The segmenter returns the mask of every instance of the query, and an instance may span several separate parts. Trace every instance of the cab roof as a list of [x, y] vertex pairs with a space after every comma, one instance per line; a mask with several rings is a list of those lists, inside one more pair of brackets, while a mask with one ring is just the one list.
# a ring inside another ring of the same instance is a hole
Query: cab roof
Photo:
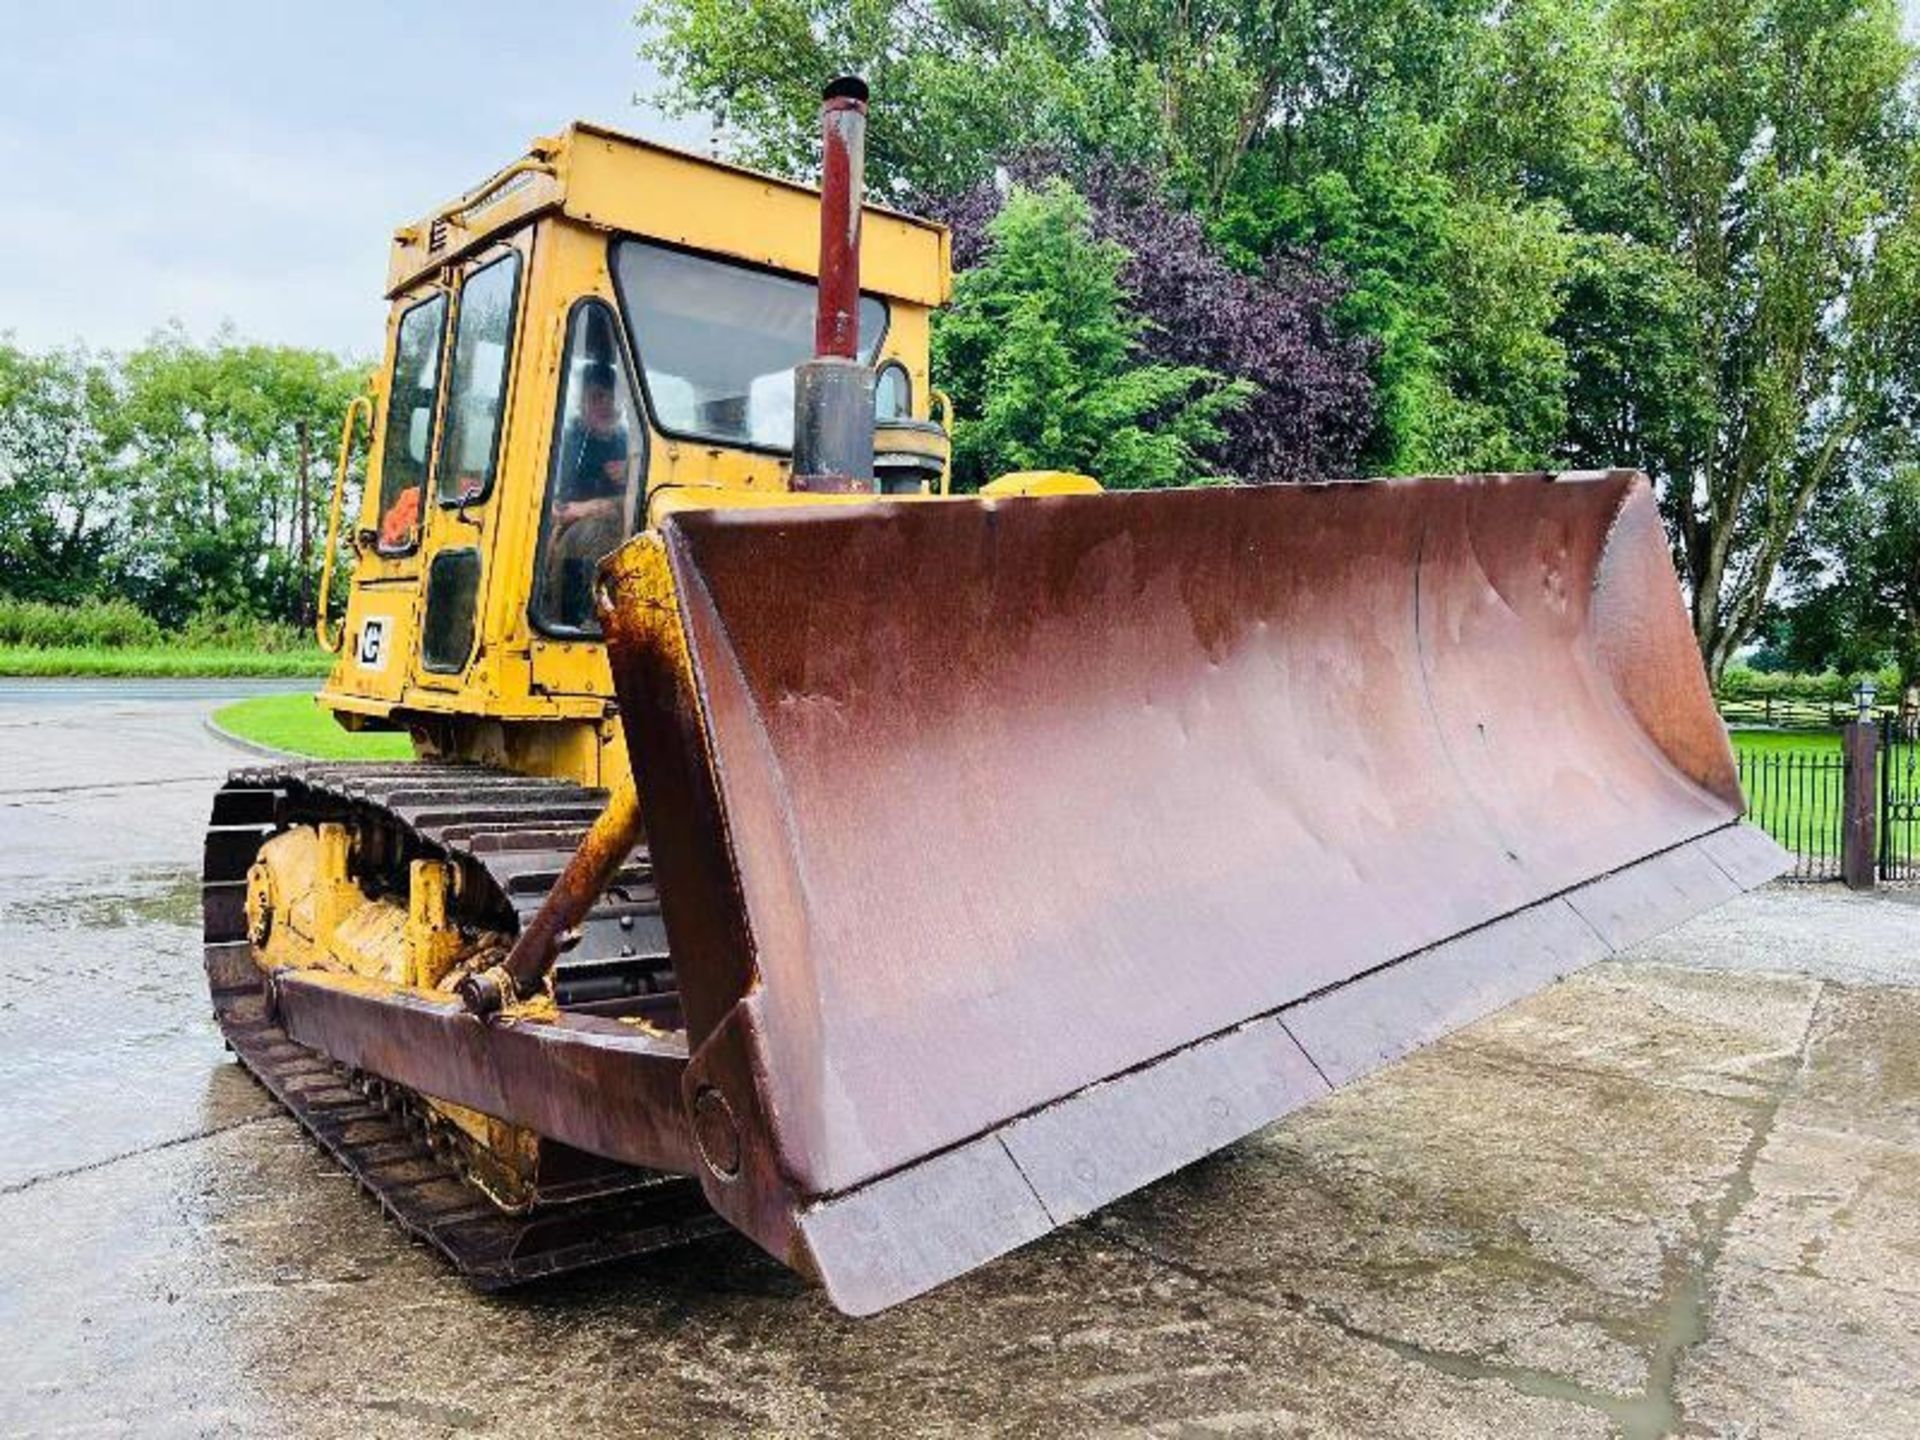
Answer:
[[[817, 273], [818, 189], [588, 122], [576, 121], [557, 135], [534, 140], [527, 153], [467, 193], [394, 233], [386, 293], [394, 299], [434, 272], [539, 216], [556, 211], [574, 221], [616, 233], [637, 235], [810, 277]], [[950, 243], [946, 226], [870, 204], [863, 211], [862, 289], [927, 307], [944, 303], [950, 292]]]

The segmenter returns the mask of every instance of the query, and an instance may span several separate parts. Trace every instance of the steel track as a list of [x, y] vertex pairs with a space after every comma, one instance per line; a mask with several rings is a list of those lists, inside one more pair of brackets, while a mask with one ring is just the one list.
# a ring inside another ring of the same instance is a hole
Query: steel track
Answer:
[[[204, 853], [203, 904], [206, 966], [216, 1015], [235, 1057], [407, 1232], [437, 1247], [477, 1288], [497, 1289], [688, 1242], [726, 1228], [689, 1178], [614, 1164], [548, 1144], [563, 1179], [542, 1183], [535, 1203], [523, 1214], [507, 1214], [461, 1176], [459, 1158], [412, 1107], [369, 1094], [360, 1077], [289, 1038], [271, 1016], [262, 973], [253, 962], [244, 909], [246, 871], [265, 840], [292, 824], [346, 819], [365, 837], [378, 874], [402, 877], [411, 858], [440, 858], [459, 866], [462, 919], [510, 932], [533, 912], [605, 799], [605, 792], [473, 766], [422, 763], [406, 765], [282, 765], [236, 769], [216, 797]], [[637, 849], [556, 970], [556, 995], [565, 1009], [646, 1014], [673, 1023], [678, 1004], [647, 856]]]

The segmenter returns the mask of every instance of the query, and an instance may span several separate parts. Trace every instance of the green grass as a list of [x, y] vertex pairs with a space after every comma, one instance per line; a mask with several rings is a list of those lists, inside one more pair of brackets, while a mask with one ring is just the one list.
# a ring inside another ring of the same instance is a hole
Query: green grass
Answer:
[[1840, 734], [1833, 730], [1808, 731], [1746, 730], [1737, 728], [1730, 732], [1734, 748], [1741, 753], [1780, 754], [1839, 754], [1841, 750]]
[[167, 647], [40, 647], [0, 645], [0, 676], [51, 677], [135, 677], [158, 678], [223, 677], [322, 677], [330, 670], [334, 658], [316, 647], [309, 651], [263, 652], [223, 649], [190, 649]]
[[337, 760], [383, 760], [410, 759], [413, 753], [409, 737], [402, 732], [347, 732], [305, 692], [255, 696], [221, 708], [213, 717], [215, 724], [233, 735], [267, 747], [317, 759]]

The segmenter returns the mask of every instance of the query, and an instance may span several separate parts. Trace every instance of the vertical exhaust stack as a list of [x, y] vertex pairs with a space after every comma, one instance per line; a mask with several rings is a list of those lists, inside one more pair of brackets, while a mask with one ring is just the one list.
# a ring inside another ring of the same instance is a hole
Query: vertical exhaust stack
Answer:
[[815, 357], [795, 368], [794, 444], [791, 489], [815, 493], [866, 493], [874, 491], [874, 371], [859, 361], [860, 237], [868, 86], [858, 76], [842, 76], [825, 86], [822, 111], [823, 165], [815, 347]]

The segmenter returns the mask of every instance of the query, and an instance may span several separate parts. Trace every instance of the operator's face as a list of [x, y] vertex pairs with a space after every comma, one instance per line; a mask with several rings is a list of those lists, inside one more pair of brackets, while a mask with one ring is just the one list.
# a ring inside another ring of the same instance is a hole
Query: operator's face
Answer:
[[590, 428], [598, 432], [610, 431], [616, 423], [617, 414], [614, 396], [611, 388], [589, 384], [584, 390], [582, 412], [583, 418]]

